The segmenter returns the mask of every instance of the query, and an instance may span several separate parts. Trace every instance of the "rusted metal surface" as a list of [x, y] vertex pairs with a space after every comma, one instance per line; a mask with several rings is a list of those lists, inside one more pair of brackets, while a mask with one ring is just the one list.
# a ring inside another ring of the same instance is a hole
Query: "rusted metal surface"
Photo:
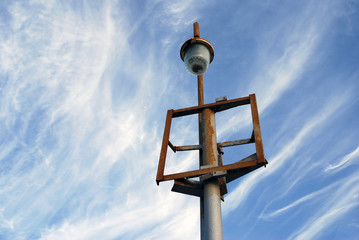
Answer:
[[202, 112], [201, 117], [202, 121], [201, 122], [201, 127], [200, 132], [202, 140], [202, 150], [204, 162], [203, 165], [207, 165], [218, 166], [218, 161], [217, 146], [216, 135], [215, 116], [215, 112], [208, 108], [205, 108]]
[[221, 166], [223, 165], [223, 156], [224, 152], [221, 146], [220, 145], [219, 147], [217, 143], [218, 159], [218, 165]]
[[[205, 180], [201, 175], [200, 179], [203, 184], [203, 202], [204, 219], [201, 221], [204, 221], [204, 236], [201, 236], [205, 239], [211, 239], [221, 240], [223, 236], [222, 231], [221, 201], [221, 197], [220, 184], [218, 178], [211, 178]], [[214, 111], [208, 108], [202, 110], [200, 117], [201, 123], [199, 133], [202, 139], [202, 154], [203, 166], [218, 166], [217, 140], [216, 136], [215, 113]], [[216, 176], [218, 172], [220, 176], [225, 172], [224, 170], [223, 173], [219, 173], [219, 171], [213, 171], [209, 174]]]
[[197, 77], [198, 93], [198, 104], [199, 106], [204, 105], [204, 98], [203, 81], [203, 75], [198, 75]]
[[[252, 94], [247, 97], [239, 98], [221, 102], [201, 105], [193, 107], [174, 110], [169, 110], [167, 114], [165, 130], [164, 132], [160, 157], [156, 181], [158, 182], [183, 178], [197, 177], [203, 174], [207, 174], [213, 171], [232, 170], [236, 168], [254, 167], [257, 163], [259, 167], [267, 164], [264, 154], [257, 106], [256, 101], [255, 94]], [[252, 165], [244, 164], [244, 161], [224, 166], [221, 168], [202, 169], [168, 175], [164, 175], [165, 164], [168, 145], [174, 152], [180, 151], [195, 150], [199, 150], [200, 166], [210, 165], [215, 166], [218, 164], [216, 150], [220, 147], [226, 147], [244, 144], [249, 144], [254, 142], [256, 146], [256, 164]], [[215, 121], [214, 116], [216, 111], [220, 111], [239, 106], [250, 103], [253, 123], [253, 130], [251, 138], [233, 141], [218, 143], [216, 142], [215, 131]], [[169, 141], [171, 123], [172, 118], [184, 116], [199, 113], [199, 145], [175, 146]], [[199, 98], [199, 104], [203, 102], [203, 96]], [[206, 146], [210, 146], [210, 151], [202, 149], [209, 148]], [[211, 145], [216, 146], [214, 149]]]
[[[216, 172], [203, 175], [208, 177], [205, 180], [212, 178], [218, 178], [220, 185], [221, 192], [221, 196], [225, 195], [228, 191], [227, 190], [226, 183], [232, 182], [232, 181], [253, 171], [263, 166], [265, 164], [256, 164], [258, 165], [224, 171], [218, 171]], [[193, 180], [185, 179], [175, 179], [175, 185], [172, 191], [183, 193], [189, 192], [187, 194], [195, 196], [202, 196], [203, 192], [203, 186], [200, 185], [201, 182]]]
[[[198, 106], [204, 105], [204, 96], [203, 79], [203, 75], [199, 75], [197, 76], [198, 102]], [[203, 191], [202, 189], [202, 194], [200, 197], [200, 225], [201, 239], [203, 239], [204, 234], [205, 230], [204, 221], [204, 202]], [[199, 135], [198, 133], [199, 139], [199, 143], [202, 147], [203, 140], [202, 142], [202, 137], [200, 133], [201, 129], [201, 127], [202, 117], [201, 119], [202, 112], [198, 113], [198, 125]], [[203, 166], [203, 156], [202, 151], [199, 151], [199, 167]], [[199, 26], [197, 22], [194, 25], [194, 36], [195, 38], [198, 31], [198, 38], [199, 36]]]
[[203, 183], [198, 181], [185, 179], [179, 179], [174, 181], [174, 184], [171, 190], [175, 192], [181, 193], [185, 194], [199, 197], [203, 197]]
[[243, 168], [237, 169], [229, 170], [226, 176], [226, 179], [227, 183], [231, 182], [236, 179], [245, 175], [263, 166], [265, 166], [265, 164], [256, 164], [258, 165]]
[[184, 151], [195, 150], [199, 150], [203, 147], [200, 145], [190, 145], [180, 146], [176, 146], [171, 143], [171, 141], [168, 141], [168, 145], [172, 150], [175, 154], [178, 151]]
[[166, 120], [164, 132], [163, 137], [161, 150], [159, 162], [156, 180], [158, 186], [159, 182], [163, 180], [164, 171], [168, 145], [169, 144], [169, 140], [171, 124], [172, 120], [173, 110], [168, 110]]
[[[226, 179], [227, 178], [223, 177], [218, 178], [218, 179], [220, 186], [221, 196], [221, 200], [224, 201], [224, 199], [223, 195], [227, 194], [228, 192]], [[222, 148], [223, 147], [218, 146], [218, 144], [217, 143], [218, 157], [218, 164], [219, 166], [223, 166], [223, 156], [224, 152]]]
[[172, 141], [168, 141], [168, 145], [172, 150], [175, 154], [176, 152], [176, 146], [175, 146], [170, 142]]
[[207, 174], [201, 175], [201, 181], [206, 181], [210, 179], [219, 178], [220, 178], [224, 177], [227, 173], [227, 171], [215, 171], [217, 172], [212, 172]]
[[[267, 164], [264, 154], [262, 139], [257, 106], [255, 94], [251, 94], [247, 97], [228, 100], [225, 98], [217, 98], [216, 103], [204, 104], [203, 75], [197, 76], [198, 92], [198, 106], [174, 110], [168, 110], [166, 120], [157, 172], [156, 180], [157, 184], [162, 181], [174, 180], [172, 191], [200, 197], [200, 211], [201, 239], [212, 240], [220, 240], [223, 238], [222, 229], [221, 206], [220, 201], [227, 192], [227, 183], [236, 179]], [[250, 104], [252, 117], [253, 129], [252, 136], [247, 139], [217, 143], [216, 136], [215, 113], [246, 104]], [[185, 116], [198, 113], [199, 135], [199, 145], [176, 146], [169, 141], [172, 118]], [[200, 168], [201, 169], [165, 175], [164, 173], [168, 146], [175, 152], [180, 151], [199, 150]], [[245, 144], [255, 143], [256, 149], [255, 153], [235, 163], [224, 165], [222, 155], [224, 154], [222, 147], [226, 147]], [[188, 47], [192, 44], [201, 44], [206, 46], [210, 52], [210, 62], [212, 62], [214, 55], [214, 50], [211, 44], [206, 40], [200, 37], [199, 26], [198, 21], [193, 25], [194, 37], [186, 41], [182, 46], [180, 52], [181, 59], [183, 60]], [[200, 177], [200, 181], [196, 181], [188, 178]]]
[[213, 110], [211, 111], [218, 112], [223, 111], [232, 108], [243, 105], [250, 104], [250, 100], [249, 97], [241, 97], [243, 98], [238, 98], [230, 100], [218, 102], [218, 103], [205, 104], [203, 105], [186, 108], [175, 110], [174, 110], [173, 114], [173, 118], [175, 118], [199, 113], [205, 109], [207, 108]]
[[[265, 159], [265, 163], [261, 163], [254, 166], [250, 166], [248, 167], [235, 169], [229, 170], [226, 176], [226, 180], [227, 182], [228, 183], [234, 180], [251, 172], [263, 166], [265, 166], [266, 163], [267, 165], [267, 161]], [[240, 161], [246, 161], [249, 159], [244, 159]]]
[[195, 38], [198, 37], [196, 38], [200, 37], [199, 27], [199, 23], [197, 22], [196, 21], [193, 25], [194, 31], [194, 36]]
[[199, 176], [213, 172], [220, 171], [226, 171], [241, 168], [249, 167], [257, 165], [257, 159], [256, 154], [254, 154], [238, 162], [221, 166], [212, 167], [196, 170], [188, 171], [180, 173], [171, 174], [165, 175], [163, 177], [163, 181], [185, 178], [199, 177]]
[[176, 151], [185, 151], [194, 150], [198, 150], [202, 149], [202, 146], [200, 145], [188, 145], [184, 146], [177, 146], [175, 147]]
[[266, 161], [265, 159], [263, 146], [261, 132], [259, 119], [257, 106], [255, 94], [250, 94], [249, 97], [250, 97], [251, 109], [253, 125], [253, 130], [255, 143], [256, 147], [257, 157], [258, 163], [265, 163]]
[[[198, 91], [198, 106], [203, 106], [204, 104], [204, 100], [203, 81], [203, 75], [199, 75], [198, 77], [197, 75]], [[199, 145], [201, 145], [202, 147], [203, 140], [201, 132], [202, 127], [202, 114], [200, 111], [198, 114], [198, 125], [199, 135], [198, 133], [199, 139]], [[199, 165], [200, 167], [204, 165], [203, 160], [202, 151], [199, 151]]]
[[231, 141], [219, 143], [216, 145], [219, 147], [227, 147], [239, 145], [248, 144], [255, 142], [250, 138], [248, 139], [246, 139]]
[[[172, 191], [176, 192], [193, 196], [202, 197], [203, 197], [203, 182], [187, 179], [176, 179], [178, 180], [174, 180], [174, 184], [171, 190]], [[225, 184], [223, 185], [222, 186], [220, 182], [220, 192], [221, 196], [225, 195], [228, 192]], [[218, 178], [221, 179], [225, 179], [223, 176], [222, 178]]]

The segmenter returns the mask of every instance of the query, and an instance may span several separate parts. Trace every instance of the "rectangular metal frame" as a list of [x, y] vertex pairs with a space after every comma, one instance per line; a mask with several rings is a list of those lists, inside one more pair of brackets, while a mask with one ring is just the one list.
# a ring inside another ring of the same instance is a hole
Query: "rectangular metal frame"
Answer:
[[[197, 106], [175, 110], [168, 110], [166, 120], [162, 143], [161, 151], [159, 161], [156, 180], [157, 184], [162, 181], [185, 179], [199, 176], [219, 171], [240, 172], [243, 168], [256, 170], [257, 168], [267, 164], [264, 153], [259, 118], [255, 94], [250, 94], [248, 97], [238, 98], [230, 100]], [[166, 175], [164, 174], [168, 145], [173, 151], [198, 150], [202, 149], [200, 145], [180, 146], [175, 146], [169, 141], [172, 119], [175, 118], [199, 113], [205, 109], [208, 108], [216, 112], [227, 110], [236, 107], [250, 104], [252, 117], [253, 129], [252, 138], [220, 143], [216, 143], [218, 147], [225, 147], [251, 143], [255, 143], [256, 149], [256, 153], [235, 163], [231, 164], [207, 168], [201, 169]], [[236, 174], [241, 176], [245, 174], [238, 173]]]

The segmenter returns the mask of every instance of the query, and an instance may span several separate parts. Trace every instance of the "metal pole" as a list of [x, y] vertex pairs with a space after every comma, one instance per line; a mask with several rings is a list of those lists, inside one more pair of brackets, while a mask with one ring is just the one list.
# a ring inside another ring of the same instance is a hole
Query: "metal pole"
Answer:
[[[204, 183], [204, 196], [200, 198], [201, 240], [222, 240], [223, 238], [221, 208], [220, 189], [218, 179], [215, 178], [210, 180], [206, 180]], [[200, 167], [203, 168], [207, 166], [218, 166], [218, 162], [217, 141], [216, 137], [215, 114], [212, 110], [206, 108], [203, 112], [199, 114], [199, 144], [203, 146], [200, 152]], [[204, 105], [203, 76], [199, 75], [197, 79], [198, 81], [198, 105]], [[200, 37], [199, 30], [199, 25], [196, 21], [194, 24], [194, 37]]]
[[[204, 229], [205, 231], [204, 221], [205, 223], [204, 216], [204, 197], [200, 197], [200, 222], [201, 236], [201, 240], [204, 240], [205, 233]], [[204, 103], [203, 84], [203, 75], [199, 75], [197, 76], [198, 90], [198, 105], [203, 105]], [[202, 133], [202, 123], [201, 125], [202, 119], [202, 114], [200, 113], [197, 115], [199, 116], [198, 120], [199, 124], [199, 145], [202, 145], [203, 143], [202, 136], [201, 131]], [[200, 161], [199, 164], [201, 168], [204, 165], [203, 160], [203, 156], [202, 151], [199, 151], [199, 159]], [[197, 25], [198, 27], [198, 22]]]
[[[198, 105], [204, 105], [204, 101], [203, 80], [203, 75], [199, 75], [197, 76], [198, 94]], [[204, 220], [204, 198], [200, 196], [200, 222], [201, 240], [204, 240], [205, 231]], [[202, 137], [201, 131], [202, 127], [201, 126], [201, 122], [202, 118], [201, 117], [201, 113], [198, 114], [199, 130], [199, 144], [202, 145]], [[196, 21], [193, 26], [194, 30], [194, 37], [200, 37], [199, 29], [199, 25]], [[203, 162], [202, 151], [199, 151], [199, 157], [200, 161], [199, 163], [200, 167], [204, 165]]]
[[[204, 194], [203, 198], [204, 216], [204, 240], [219, 240], [223, 239], [222, 224], [220, 190], [219, 182], [217, 178], [212, 178], [214, 179], [204, 181]], [[218, 166], [218, 157], [216, 136], [215, 125], [215, 113], [209, 109], [204, 109], [201, 115], [202, 122], [201, 120], [202, 147], [203, 167], [208, 166]]]

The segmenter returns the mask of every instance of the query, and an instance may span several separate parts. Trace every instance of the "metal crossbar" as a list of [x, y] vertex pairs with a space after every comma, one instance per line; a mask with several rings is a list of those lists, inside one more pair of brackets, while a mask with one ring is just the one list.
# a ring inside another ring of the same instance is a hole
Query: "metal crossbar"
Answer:
[[[256, 169], [267, 164], [264, 154], [262, 139], [257, 106], [255, 94], [251, 94], [247, 97], [239, 98], [225, 101], [175, 110], [168, 110], [166, 120], [162, 144], [156, 180], [157, 184], [162, 181], [175, 180], [182, 186], [189, 183], [182, 180], [200, 176], [220, 171], [227, 171], [226, 177], [228, 182]], [[169, 146], [174, 152], [180, 151], [197, 150], [203, 149], [201, 145], [176, 146], [171, 143], [169, 139], [172, 120], [174, 118], [200, 113], [205, 109], [210, 109], [215, 112], [223, 111], [232, 108], [250, 104], [253, 127], [253, 132], [251, 138], [227, 142], [217, 143], [217, 147], [227, 147], [245, 144], [255, 143], [256, 149], [256, 153], [235, 163], [231, 164], [184, 172], [165, 175], [164, 173], [166, 160], [167, 150]], [[197, 189], [198, 185], [193, 188]]]

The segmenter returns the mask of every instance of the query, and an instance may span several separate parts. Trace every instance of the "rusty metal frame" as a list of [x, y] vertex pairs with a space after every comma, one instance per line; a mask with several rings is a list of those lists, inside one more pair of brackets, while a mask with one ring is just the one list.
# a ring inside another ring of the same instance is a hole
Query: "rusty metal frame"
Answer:
[[[247, 97], [240, 98], [197, 106], [175, 110], [168, 110], [166, 120], [162, 143], [156, 179], [157, 184], [162, 181], [175, 180], [177, 181], [200, 176], [221, 171], [227, 171], [227, 183], [247, 173], [267, 164], [264, 153], [259, 118], [255, 94], [251, 94]], [[165, 175], [164, 173], [168, 146], [175, 152], [177, 151], [194, 150], [201, 150], [201, 145], [181, 146], [175, 146], [169, 141], [172, 119], [175, 118], [199, 113], [208, 108], [216, 112], [227, 110], [236, 107], [250, 104], [253, 127], [253, 132], [251, 138], [234, 141], [220, 143], [216, 143], [218, 147], [225, 147], [244, 144], [255, 143], [256, 149], [256, 153], [241, 160], [236, 163], [213, 167]]]

